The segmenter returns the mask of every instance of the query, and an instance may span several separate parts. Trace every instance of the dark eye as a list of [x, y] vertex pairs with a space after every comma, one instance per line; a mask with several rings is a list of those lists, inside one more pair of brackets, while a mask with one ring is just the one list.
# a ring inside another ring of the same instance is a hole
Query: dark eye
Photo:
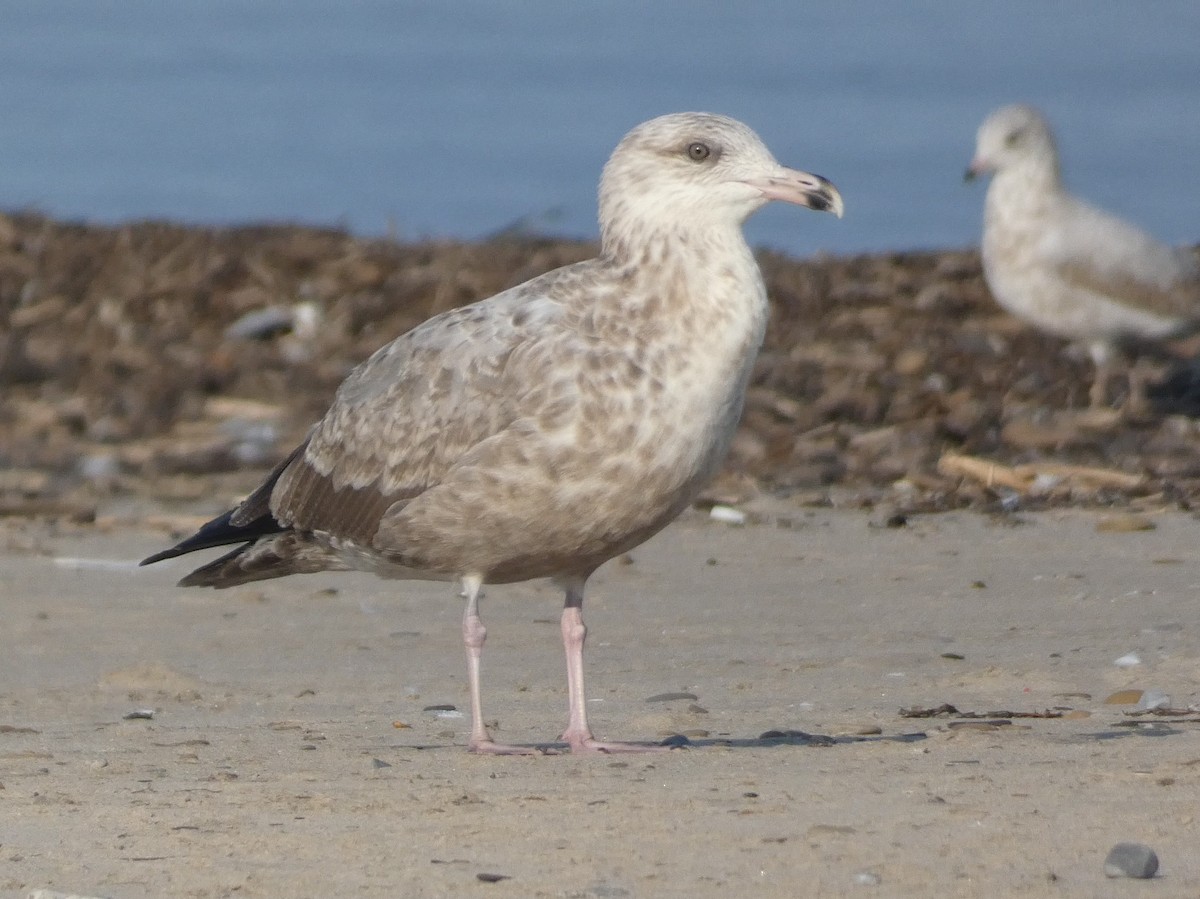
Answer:
[[1014, 147], [1018, 145], [1024, 133], [1023, 128], [1015, 131], [1008, 133], [1005, 139], [1005, 143], [1007, 147]]
[[697, 141], [689, 144], [687, 148], [687, 153], [690, 159], [697, 162], [706, 160], [710, 156], [711, 152], [707, 144]]

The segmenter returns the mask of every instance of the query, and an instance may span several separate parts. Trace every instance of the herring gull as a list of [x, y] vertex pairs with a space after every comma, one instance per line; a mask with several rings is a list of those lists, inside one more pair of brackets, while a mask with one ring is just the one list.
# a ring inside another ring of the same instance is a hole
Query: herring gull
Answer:
[[842, 215], [842, 199], [827, 179], [780, 166], [751, 128], [727, 117], [697, 112], [656, 117], [624, 136], [603, 169], [599, 192], [601, 255], [545, 274], [480, 302], [440, 314], [381, 348], [347, 377], [327, 414], [246, 500], [180, 543], [143, 561], [143, 565], [214, 546], [240, 545], [181, 579], [180, 586], [229, 587], [260, 579], [331, 570], [365, 570], [385, 577], [460, 580], [467, 600], [463, 623], [471, 704], [470, 751], [509, 754], [538, 750], [493, 742], [481, 712], [480, 663], [486, 632], [478, 612], [482, 586], [550, 577], [566, 592], [560, 627], [567, 661], [569, 721], [560, 739], [579, 752], [661, 749], [656, 745], [600, 742], [588, 727], [583, 682], [583, 586], [600, 564], [641, 544], [686, 508], [723, 460], [738, 422], [751, 369], [764, 335], [768, 306], [762, 275], [740, 229], [744, 220], [769, 201], [779, 200]]
[[[1115, 358], [1123, 346], [1162, 341], [1189, 333], [1200, 324], [1200, 261], [1188, 250], [1164, 245], [1139, 229], [1070, 195], [1062, 183], [1057, 147], [1049, 125], [1041, 113], [1027, 105], [1009, 105], [994, 111], [978, 129], [976, 150], [966, 174], [967, 180], [989, 173], [993, 176], [986, 195], [982, 245], [983, 266], [987, 284], [999, 305], [1043, 331], [1086, 344], [1096, 369], [1090, 395], [1091, 406], [1104, 404]], [[1139, 390], [1131, 374], [1130, 399], [1137, 402]]]

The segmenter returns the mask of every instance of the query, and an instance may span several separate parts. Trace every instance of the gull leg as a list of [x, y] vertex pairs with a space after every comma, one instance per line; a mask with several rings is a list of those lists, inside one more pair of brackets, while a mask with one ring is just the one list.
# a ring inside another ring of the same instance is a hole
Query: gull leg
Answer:
[[561, 629], [566, 658], [569, 701], [569, 724], [561, 739], [567, 741], [572, 752], [588, 753], [641, 752], [667, 751], [670, 747], [654, 744], [646, 744], [599, 741], [595, 739], [587, 722], [583, 674], [583, 649], [587, 633], [582, 614], [583, 591], [585, 578], [575, 578], [565, 582], [566, 596], [561, 621]]
[[478, 603], [482, 593], [482, 578], [475, 574], [463, 577], [463, 586], [467, 599], [463, 622], [463, 637], [467, 655], [470, 698], [471, 704], [471, 731], [468, 747], [471, 752], [486, 754], [515, 755], [527, 755], [537, 752], [534, 748], [499, 744], [493, 741], [483, 719], [481, 696], [481, 660], [483, 647], [486, 639], [486, 631], [478, 611]]
[[1113, 351], [1108, 345], [1102, 342], [1098, 342], [1091, 345], [1089, 349], [1094, 365], [1094, 378], [1089, 393], [1089, 405], [1093, 410], [1107, 405], [1108, 397], [1108, 386], [1113, 373], [1112, 355]]
[[1143, 418], [1153, 413], [1153, 408], [1147, 393], [1147, 385], [1152, 377], [1152, 371], [1145, 365], [1141, 359], [1136, 359], [1128, 367], [1128, 395], [1123, 410], [1128, 416], [1135, 418]]

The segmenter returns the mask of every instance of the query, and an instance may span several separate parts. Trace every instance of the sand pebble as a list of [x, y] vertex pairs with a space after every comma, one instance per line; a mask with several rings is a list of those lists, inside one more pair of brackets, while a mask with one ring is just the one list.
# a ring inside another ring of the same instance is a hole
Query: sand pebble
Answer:
[[865, 886], [876, 886], [882, 884], [882, 877], [878, 874], [871, 871], [865, 870], [855, 873], [854, 878], [855, 884]]
[[698, 696], [688, 692], [666, 692], [649, 697], [643, 701], [650, 703], [657, 702], [664, 702], [680, 700], [690, 700], [694, 701], [698, 700]]
[[1126, 877], [1140, 879], [1152, 878], [1157, 871], [1159, 863], [1156, 853], [1149, 847], [1141, 843], [1121, 842], [1113, 846], [1106, 858], [1104, 864], [1105, 874], [1109, 877]]
[[148, 720], [153, 718], [155, 714], [155, 710], [151, 709], [136, 709], [126, 713], [123, 717], [124, 720], [136, 720], [143, 719]]
[[1119, 667], [1133, 667], [1141, 664], [1141, 658], [1135, 653], [1131, 652], [1115, 660], [1114, 664]]

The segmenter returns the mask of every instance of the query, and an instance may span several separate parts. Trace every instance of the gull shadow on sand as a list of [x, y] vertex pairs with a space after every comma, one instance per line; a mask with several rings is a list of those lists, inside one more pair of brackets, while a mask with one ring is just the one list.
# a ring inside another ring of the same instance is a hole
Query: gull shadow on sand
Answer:
[[[692, 749], [723, 748], [746, 749], [790, 746], [795, 747], [827, 748], [842, 745], [866, 743], [890, 743], [905, 744], [918, 742], [927, 738], [927, 734], [921, 731], [888, 735], [848, 735], [832, 736], [793, 730], [770, 730], [755, 738], [741, 737], [717, 737], [689, 738], [679, 733], [658, 742], [644, 742], [648, 750], [667, 749]], [[532, 754], [551, 755], [570, 755], [567, 744], [561, 742], [516, 744], [531, 750]], [[431, 750], [460, 748], [462, 744], [419, 744], [402, 746], [393, 744], [390, 749], [421, 750]], [[626, 753], [602, 753], [617, 757]]]

